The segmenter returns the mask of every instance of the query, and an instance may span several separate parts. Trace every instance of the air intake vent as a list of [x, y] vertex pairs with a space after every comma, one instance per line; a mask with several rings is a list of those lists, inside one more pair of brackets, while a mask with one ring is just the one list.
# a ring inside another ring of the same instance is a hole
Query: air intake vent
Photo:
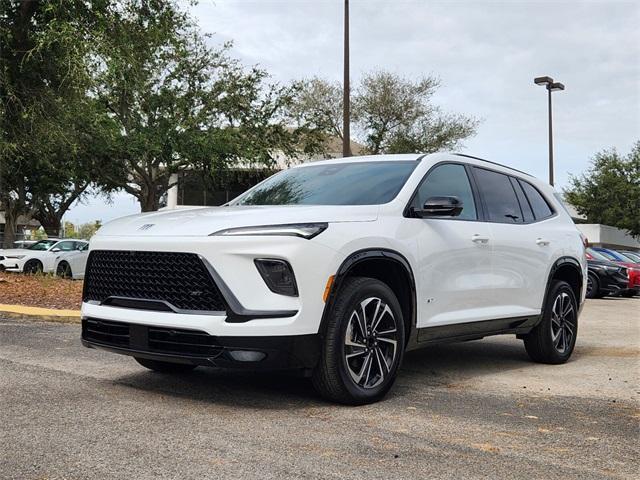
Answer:
[[113, 347], [136, 351], [140, 351], [171, 355], [194, 357], [215, 358], [223, 352], [223, 348], [219, 344], [217, 338], [201, 331], [158, 327], [101, 320], [93, 318], [84, 318], [82, 322], [82, 338], [90, 343], [109, 347]]

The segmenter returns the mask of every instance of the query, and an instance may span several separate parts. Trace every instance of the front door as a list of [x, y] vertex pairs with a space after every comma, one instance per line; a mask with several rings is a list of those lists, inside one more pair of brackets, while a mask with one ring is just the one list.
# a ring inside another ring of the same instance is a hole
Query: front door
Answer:
[[488, 293], [492, 283], [491, 243], [489, 226], [480, 220], [480, 209], [474, 196], [465, 166], [461, 164], [446, 163], [434, 167], [420, 185], [412, 205], [419, 209], [428, 198], [435, 196], [456, 196], [463, 204], [463, 209], [459, 216], [418, 219], [411, 219], [417, 238], [419, 259], [417, 277], [419, 298], [417, 328], [444, 326], [449, 324], [472, 322], [492, 318], [487, 310], [491, 308]]

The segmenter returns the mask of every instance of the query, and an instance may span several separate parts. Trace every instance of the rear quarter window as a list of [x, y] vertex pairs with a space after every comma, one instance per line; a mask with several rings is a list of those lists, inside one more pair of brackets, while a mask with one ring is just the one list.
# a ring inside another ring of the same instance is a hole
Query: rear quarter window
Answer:
[[519, 178], [519, 182], [528, 200], [536, 220], [541, 220], [552, 216], [554, 212], [546, 200], [538, 190], [533, 185]]

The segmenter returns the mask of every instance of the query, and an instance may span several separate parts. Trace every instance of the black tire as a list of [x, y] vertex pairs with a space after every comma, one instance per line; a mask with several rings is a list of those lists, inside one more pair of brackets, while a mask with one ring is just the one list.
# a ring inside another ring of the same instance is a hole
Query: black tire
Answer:
[[67, 261], [63, 261], [58, 264], [56, 271], [56, 276], [63, 278], [68, 279], [72, 278], [72, 271], [70, 266]]
[[191, 371], [197, 366], [195, 365], [178, 363], [167, 362], [137, 357], [134, 357], [137, 362], [141, 365], [151, 370], [161, 373], [186, 373]]
[[[376, 402], [383, 398], [393, 385], [404, 354], [405, 340], [405, 330], [401, 307], [393, 291], [384, 283], [375, 279], [362, 277], [352, 277], [345, 280], [330, 310], [322, 347], [321, 358], [312, 375], [312, 382], [318, 393], [328, 400], [350, 405], [358, 405]], [[359, 322], [361, 316], [365, 323]], [[363, 329], [369, 332], [363, 335]], [[378, 315], [381, 307], [383, 313]]]
[[543, 317], [540, 323], [528, 334], [524, 336], [524, 344], [529, 357], [536, 362], [550, 364], [558, 364], [565, 363], [570, 357], [575, 346], [578, 329], [578, 309], [576, 299], [573, 291], [569, 284], [563, 281], [556, 280], [551, 286], [547, 296], [546, 303], [543, 310]]
[[592, 299], [601, 297], [600, 290], [600, 284], [598, 278], [595, 274], [589, 273], [588, 274], [587, 289], [586, 294], [586, 298]]
[[42, 273], [43, 269], [43, 267], [42, 263], [38, 260], [32, 259], [33, 260], [28, 260], [25, 264], [23, 268], [23, 272], [29, 274], [35, 274]]

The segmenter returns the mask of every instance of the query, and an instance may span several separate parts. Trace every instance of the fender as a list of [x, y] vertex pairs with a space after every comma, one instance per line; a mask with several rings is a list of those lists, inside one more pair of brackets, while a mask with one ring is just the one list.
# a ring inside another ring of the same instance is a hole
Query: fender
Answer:
[[[552, 279], [559, 268], [566, 265], [570, 265], [574, 267], [580, 274], [580, 292], [582, 288], [583, 278], [583, 273], [582, 268], [580, 262], [576, 258], [568, 256], [563, 256], [556, 260], [552, 266], [549, 273], [544, 296], [543, 301], [541, 307], [541, 312], [545, 311], [544, 310], [544, 306], [546, 305], [548, 293], [550, 289]], [[576, 300], [580, 303], [580, 294]], [[578, 305], [579, 309], [582, 305]]]
[[400, 253], [394, 250], [385, 248], [368, 248], [359, 250], [350, 254], [342, 263], [336, 272], [331, 290], [323, 311], [321, 322], [318, 333], [324, 337], [328, 316], [336, 297], [337, 293], [340, 289], [342, 284], [353, 267], [365, 261], [375, 258], [382, 258], [396, 263], [402, 266], [408, 275], [410, 280], [411, 294], [411, 308], [410, 331], [407, 332], [407, 342], [416, 336], [416, 287], [415, 278], [410, 264], [406, 258]]

